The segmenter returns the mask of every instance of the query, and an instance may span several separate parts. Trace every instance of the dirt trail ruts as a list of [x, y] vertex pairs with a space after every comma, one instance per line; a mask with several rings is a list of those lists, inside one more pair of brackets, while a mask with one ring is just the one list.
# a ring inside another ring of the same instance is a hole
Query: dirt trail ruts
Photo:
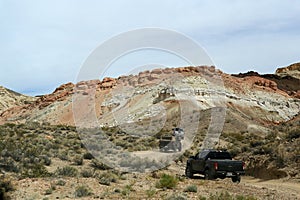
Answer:
[[[245, 195], [252, 195], [258, 198], [263, 200], [268, 199], [296, 200], [300, 199], [300, 181], [293, 180], [289, 179], [280, 179], [264, 180], [248, 176], [242, 176], [241, 183], [239, 184], [232, 183], [230, 179], [223, 179], [225, 180], [219, 179], [209, 181], [204, 185], [202, 187], [206, 186], [212, 189], [211, 191], [215, 191], [214, 186], [220, 189], [220, 188], [237, 194], [241, 191], [245, 191]], [[176, 174], [184, 176], [185, 166], [184, 162], [180, 165], [172, 165], [168, 167], [168, 171]], [[201, 179], [204, 180], [204, 178], [200, 175], [192, 179], [187, 179], [193, 184], [198, 184]], [[212, 184], [213, 186], [208, 185]]]
[[300, 199], [300, 182], [296, 182], [296, 181], [280, 179], [264, 180], [259, 179], [247, 176], [243, 176], [245, 177], [242, 177], [242, 183], [245, 183], [246, 185], [250, 185], [261, 188], [265, 188], [274, 190], [279, 191], [281, 192], [279, 193], [285, 193], [290, 195], [291, 194], [295, 194], [295, 198], [296, 197]]
[[191, 141], [187, 139], [183, 139], [185, 140], [182, 140], [182, 151], [180, 152], [174, 151], [176, 152], [169, 150], [171, 151], [166, 152], [162, 152], [158, 149], [154, 149], [151, 151], [142, 151], [134, 152], [132, 153], [141, 158], [147, 158], [151, 160], [162, 161], [162, 160], [173, 161], [185, 152], [191, 145]]

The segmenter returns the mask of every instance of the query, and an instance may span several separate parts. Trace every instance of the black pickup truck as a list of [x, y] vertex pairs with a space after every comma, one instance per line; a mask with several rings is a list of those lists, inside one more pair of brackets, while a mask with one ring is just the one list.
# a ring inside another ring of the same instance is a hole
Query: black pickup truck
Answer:
[[205, 179], [214, 179], [219, 178], [223, 179], [229, 177], [231, 178], [233, 182], [240, 182], [241, 176], [245, 174], [244, 167], [244, 162], [232, 160], [231, 156], [228, 151], [212, 150], [203, 150], [195, 155], [190, 157], [187, 161], [185, 173], [187, 177], [192, 178], [194, 174], [200, 174], [204, 175]]

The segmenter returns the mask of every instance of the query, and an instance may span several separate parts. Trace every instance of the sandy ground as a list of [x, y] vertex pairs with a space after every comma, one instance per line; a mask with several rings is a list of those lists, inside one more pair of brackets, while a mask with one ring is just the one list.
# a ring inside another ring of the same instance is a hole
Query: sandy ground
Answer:
[[[180, 181], [175, 189], [169, 189], [165, 190], [155, 188], [155, 183], [159, 180], [151, 176], [151, 174], [126, 174], [125, 179], [121, 179], [109, 186], [99, 184], [98, 180], [94, 178], [62, 178], [26, 179], [19, 180], [14, 182], [16, 190], [10, 194], [13, 199], [20, 199], [24, 200], [35, 199], [76, 199], [75, 194], [76, 188], [79, 186], [84, 185], [89, 187], [93, 195], [81, 198], [84, 199], [165, 199], [174, 193], [184, 195], [188, 199], [199, 199], [200, 196], [205, 196], [207, 197], [218, 192], [228, 192], [233, 195], [253, 196], [258, 199], [265, 200], [295, 200], [300, 199], [300, 183], [292, 180], [283, 179], [266, 181], [246, 176], [242, 177], [242, 181], [238, 184], [232, 183], [230, 179], [204, 180], [200, 176], [193, 179], [184, 178], [183, 175], [179, 174], [183, 179]], [[196, 185], [198, 190], [196, 193], [184, 192], [185, 188], [189, 185]], [[171, 168], [160, 173], [173, 173], [179, 169], [171, 166]], [[64, 186], [56, 185], [59, 180], [63, 180], [67, 183]], [[122, 194], [130, 184], [131, 189], [128, 193]], [[47, 192], [51, 185], [55, 185], [55, 188], [48, 193]], [[151, 197], [147, 194], [151, 190], [156, 193]]]

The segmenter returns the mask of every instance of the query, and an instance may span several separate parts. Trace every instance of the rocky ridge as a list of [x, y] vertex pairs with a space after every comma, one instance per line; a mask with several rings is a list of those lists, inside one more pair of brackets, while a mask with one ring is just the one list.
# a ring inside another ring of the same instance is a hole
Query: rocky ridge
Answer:
[[[59, 124], [74, 125], [72, 105], [72, 98], [74, 94], [79, 98], [85, 99], [92, 93], [95, 102], [96, 114], [99, 120], [100, 124], [113, 126], [116, 123], [127, 123], [153, 117], [162, 113], [164, 109], [161, 106], [173, 100], [179, 101], [187, 101], [193, 99], [200, 110], [208, 109], [217, 106], [233, 107], [239, 111], [241, 115], [245, 115], [254, 119], [260, 123], [277, 123], [289, 120], [299, 113], [300, 105], [298, 86], [294, 86], [291, 82], [285, 82], [286, 87], [280, 87], [285, 80], [275, 75], [260, 75], [254, 72], [250, 72], [245, 74], [233, 75], [226, 74], [222, 72], [214, 67], [207, 67], [190, 67], [157, 69], [141, 72], [137, 75], [122, 76], [118, 78], [105, 78], [101, 81], [95, 80], [80, 82], [76, 84], [70, 83], [65, 84], [59, 87], [51, 94], [41, 96], [32, 103], [11, 108], [10, 107], [0, 114], [0, 123], [9, 122], [24, 122], [29, 121], [48, 122], [51, 124]], [[127, 112], [121, 122], [116, 122], [115, 118], [112, 114], [123, 116], [124, 110]], [[173, 90], [173, 95], [162, 94], [163, 91]], [[222, 102], [216, 102], [216, 97], [222, 100]], [[157, 100], [160, 104], [155, 104]], [[128, 115], [128, 107], [130, 111]]]

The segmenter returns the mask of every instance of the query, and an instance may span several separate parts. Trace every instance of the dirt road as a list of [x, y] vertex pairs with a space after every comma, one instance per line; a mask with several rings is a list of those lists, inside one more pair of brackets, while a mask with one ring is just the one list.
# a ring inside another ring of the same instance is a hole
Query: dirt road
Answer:
[[288, 196], [291, 195], [295, 197], [295, 199], [300, 199], [300, 182], [299, 182], [292, 180], [283, 179], [269, 180], [263, 180], [247, 176], [246, 176], [242, 178], [242, 182], [240, 182], [246, 184], [244, 185], [249, 185], [257, 187], [261, 189], [265, 189], [265, 188], [276, 191], [280, 193], [285, 194]]
[[[258, 196], [262, 196], [262, 199], [300, 199], [300, 181], [286, 179], [264, 180], [247, 176], [243, 176], [240, 184], [236, 185], [237, 184], [232, 184], [230, 179], [222, 180], [216, 180], [217, 183], [220, 184], [224, 182], [226, 186], [224, 189], [226, 190], [226, 187], [233, 188], [237, 190], [242, 190], [249, 191], [249, 194], [253, 193], [253, 195]], [[136, 154], [140, 157], [146, 157], [157, 160], [168, 159], [174, 159], [174, 157], [177, 157], [182, 153], [178, 152], [174, 153], [170, 152], [171, 153], [165, 153], [157, 151], [143, 151]], [[180, 176], [184, 176], [185, 165], [181, 164], [180, 166], [176, 165], [172, 165], [168, 167], [169, 172], [180, 175]], [[191, 180], [196, 184], [200, 180]]]

